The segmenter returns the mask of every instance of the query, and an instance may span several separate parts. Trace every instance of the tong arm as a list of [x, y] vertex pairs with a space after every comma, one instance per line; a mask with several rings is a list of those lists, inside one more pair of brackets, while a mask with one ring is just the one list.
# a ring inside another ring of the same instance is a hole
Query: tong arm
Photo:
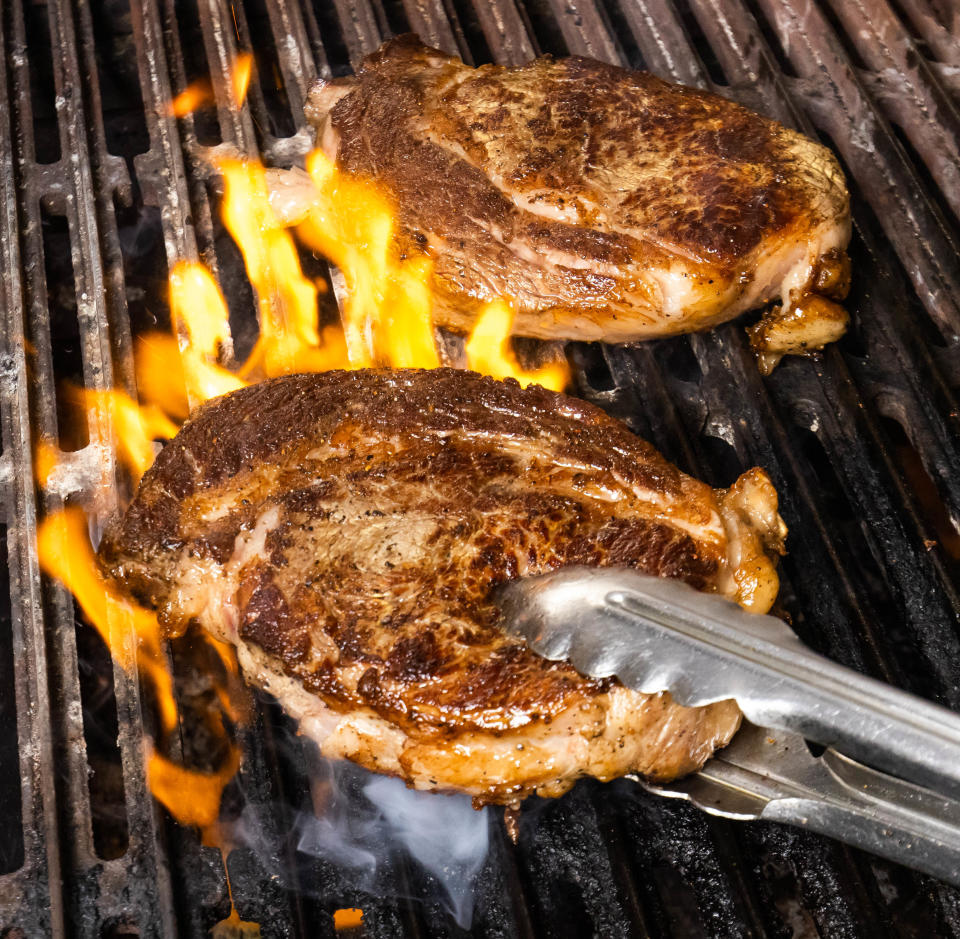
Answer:
[[696, 707], [732, 697], [752, 724], [793, 732], [895, 775], [960, 799], [960, 715], [839, 665], [805, 647], [782, 620], [749, 613], [722, 597], [701, 593], [680, 582], [622, 569], [570, 568], [505, 584], [500, 600], [506, 630], [525, 639], [534, 651], [549, 659], [568, 659], [581, 673], [594, 677], [616, 676], [625, 685], [647, 694], [668, 690], [679, 703]]
[[685, 799], [708, 813], [735, 819], [760, 819], [791, 824], [833, 837], [901, 864], [907, 864], [960, 887], [960, 802], [869, 768], [828, 748], [819, 758], [811, 754], [802, 736], [745, 723], [729, 746], [715, 755], [698, 773], [667, 784], [653, 784], [638, 780], [645, 788], [658, 795]]

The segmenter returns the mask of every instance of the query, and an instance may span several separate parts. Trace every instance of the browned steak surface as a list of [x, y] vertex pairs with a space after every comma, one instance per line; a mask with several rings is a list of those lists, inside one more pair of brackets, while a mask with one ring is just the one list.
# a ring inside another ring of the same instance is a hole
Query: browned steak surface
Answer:
[[407, 36], [391, 40], [364, 61], [355, 78], [319, 84], [307, 112], [319, 127], [319, 142], [345, 171], [376, 180], [392, 195], [398, 211], [398, 243], [402, 253], [428, 253], [435, 261], [436, 316], [447, 325], [466, 328], [481, 301], [508, 296], [518, 308], [516, 331], [530, 336], [631, 339], [702, 329], [771, 300], [781, 299], [789, 306], [810, 291], [843, 295], [846, 278], [825, 273], [843, 269], [850, 230], [848, 199], [841, 170], [830, 152], [802, 135], [720, 97], [586, 58], [541, 58], [522, 66], [472, 68]]
[[686, 476], [602, 411], [569, 397], [455, 370], [333, 372], [273, 379], [203, 405], [155, 461], [126, 514], [106, 536], [99, 553], [104, 566], [136, 596], [158, 608], [172, 630], [193, 621], [237, 646], [247, 676], [275, 693], [325, 751], [403, 776], [417, 786], [462, 788], [482, 799], [504, 801], [532, 791], [559, 793], [585, 772], [606, 778], [633, 770], [664, 778], [696, 767], [733, 733], [740, 716], [731, 703], [696, 709], [679, 708], [667, 695], [639, 695], [611, 682], [587, 681], [566, 664], [549, 664], [500, 632], [490, 590], [504, 580], [572, 564], [631, 566], [729, 594], [754, 609], [767, 609], [776, 592], [776, 575], [766, 552], [778, 549], [783, 534], [771, 485], [758, 470], [745, 475], [732, 489], [720, 493]]

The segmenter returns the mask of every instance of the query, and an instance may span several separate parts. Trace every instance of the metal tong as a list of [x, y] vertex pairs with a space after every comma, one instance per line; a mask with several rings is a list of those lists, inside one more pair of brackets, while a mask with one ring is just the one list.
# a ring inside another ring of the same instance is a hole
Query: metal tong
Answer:
[[[553, 573], [514, 581], [501, 588], [498, 599], [504, 614], [504, 628], [549, 660], [569, 660], [580, 673], [597, 678], [615, 676], [626, 686], [647, 694], [668, 690], [679, 704], [697, 706], [734, 698], [747, 720], [727, 748], [717, 752], [698, 773], [665, 785], [644, 784], [652, 793], [689, 800], [707, 812], [729, 818], [774, 820], [808, 828], [960, 885], [960, 715], [837, 664], [805, 647], [781, 619], [747, 613], [730, 600], [698, 592], [683, 583], [620, 569], [569, 568]], [[819, 756], [812, 755], [807, 739], [828, 748]]]

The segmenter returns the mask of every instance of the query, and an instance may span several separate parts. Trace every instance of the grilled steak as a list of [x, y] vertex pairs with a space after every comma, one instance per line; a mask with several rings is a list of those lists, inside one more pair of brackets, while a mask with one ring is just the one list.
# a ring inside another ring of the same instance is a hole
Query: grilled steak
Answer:
[[664, 780], [696, 769], [736, 731], [740, 714], [732, 701], [693, 709], [677, 706], [668, 694], [640, 695], [612, 681], [587, 680], [566, 664], [550, 664], [500, 632], [490, 590], [505, 580], [573, 564], [630, 566], [728, 594], [752, 610], [765, 611], [774, 599], [778, 581], [769, 555], [780, 549], [784, 532], [771, 483], [759, 469], [748, 472], [728, 490], [716, 491], [680, 472], [620, 424], [591, 405], [555, 393], [451, 369], [332, 372], [273, 379], [204, 404], [160, 454], [126, 513], [101, 543], [100, 558], [105, 569], [176, 631], [193, 620], [236, 647], [247, 678], [276, 695], [327, 756], [346, 757], [420, 787], [463, 789], [481, 801], [512, 802], [532, 792], [556, 796], [585, 773], [606, 779], [631, 771]]
[[[844, 297], [848, 288], [849, 204], [842, 172], [831, 152], [806, 137], [720, 97], [585, 58], [542, 58], [521, 67], [471, 67], [406, 35], [390, 41], [363, 62], [356, 77], [320, 84], [312, 92], [307, 116], [319, 127], [318, 143], [347, 172], [375, 179], [393, 198], [398, 216], [398, 248], [409, 256], [423, 251], [433, 257], [437, 322], [466, 330], [481, 302], [510, 297], [517, 309], [514, 331], [530, 337], [632, 340], [704, 329], [774, 300], [783, 302], [753, 340], [770, 357], [822, 346], [844, 332], [847, 314], [824, 297]], [[818, 294], [817, 303], [799, 303], [810, 293]]]

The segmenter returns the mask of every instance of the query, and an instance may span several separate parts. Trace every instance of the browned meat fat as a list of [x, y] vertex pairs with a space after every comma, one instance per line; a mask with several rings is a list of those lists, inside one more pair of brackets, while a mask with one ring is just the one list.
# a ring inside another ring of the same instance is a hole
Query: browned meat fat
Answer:
[[777, 592], [777, 578], [769, 555], [780, 549], [784, 532], [772, 486], [760, 470], [751, 470], [726, 491], [714, 490], [678, 471], [625, 427], [589, 404], [552, 392], [448, 369], [337, 372], [276, 378], [207, 403], [188, 421], [145, 476], [129, 509], [103, 540], [99, 557], [106, 570], [175, 629], [193, 621], [235, 645], [247, 678], [276, 695], [327, 755], [348, 758], [422, 788], [461, 789], [482, 801], [512, 802], [532, 792], [556, 796], [585, 773], [606, 779], [631, 771], [662, 780], [696, 769], [737, 730], [740, 715], [732, 701], [689, 710], [664, 695], [640, 695], [612, 681], [589, 681], [565, 664], [549, 664], [500, 632], [490, 590], [505, 580], [573, 564], [629, 566], [732, 596], [749, 608], [765, 612]]
[[[753, 337], [768, 366], [782, 353], [815, 349], [843, 334], [847, 315], [824, 297], [843, 298], [848, 286], [849, 202], [842, 171], [830, 151], [795, 131], [715, 95], [586, 58], [541, 58], [522, 66], [473, 68], [406, 35], [392, 40], [364, 61], [355, 77], [317, 83], [306, 112], [318, 128], [318, 143], [343, 171], [379, 182], [397, 206], [397, 249], [411, 257], [424, 252], [434, 260], [435, 318], [444, 325], [467, 330], [483, 302], [507, 296], [516, 306], [515, 332], [532, 337], [631, 340], [702, 330], [772, 301], [782, 302], [778, 323], [808, 294], [821, 295], [781, 343], [780, 329], [769, 329]], [[296, 176], [275, 176], [280, 211], [296, 215]]]

